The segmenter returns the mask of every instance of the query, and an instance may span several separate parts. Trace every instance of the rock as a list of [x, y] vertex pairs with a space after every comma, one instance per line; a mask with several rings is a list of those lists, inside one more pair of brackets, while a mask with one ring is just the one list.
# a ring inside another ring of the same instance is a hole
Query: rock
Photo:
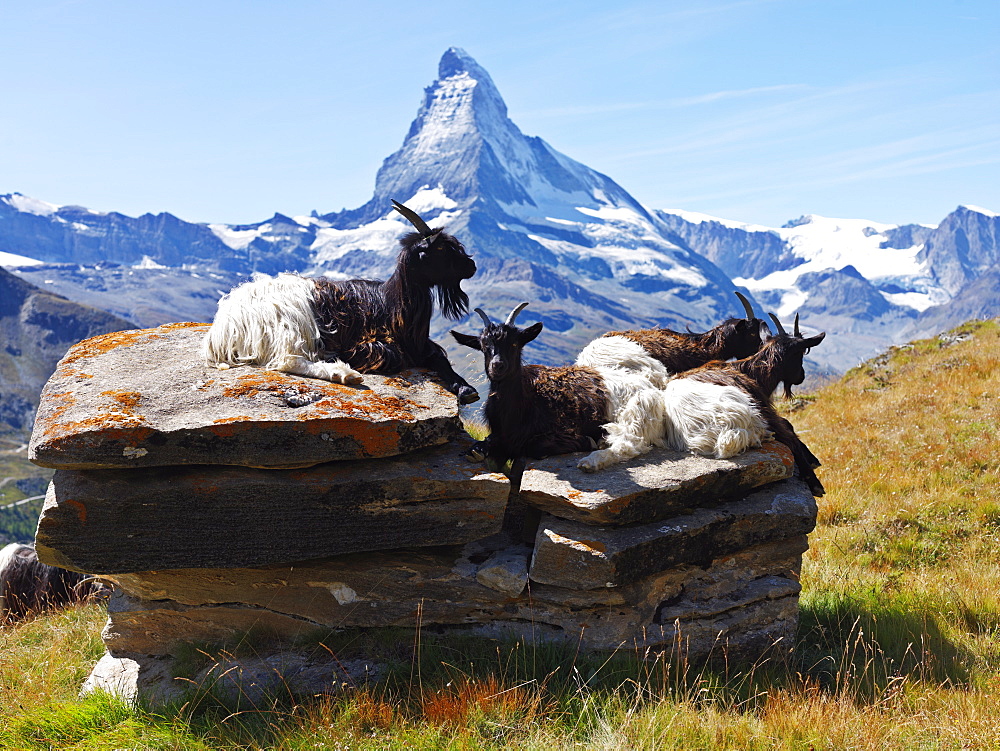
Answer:
[[630, 461], [614, 465], [593, 474], [584, 473], [575, 466], [581, 454], [558, 456], [536, 461], [524, 472], [521, 484], [521, 498], [526, 502], [557, 517], [595, 525], [622, 525], [657, 521], [686, 512], [689, 508], [715, 505], [744, 496], [754, 488], [792, 476], [794, 462], [788, 447], [772, 441], [755, 450], [750, 450], [729, 459], [721, 460], [659, 448]]
[[100, 690], [133, 702], [139, 697], [157, 703], [178, 702], [208, 694], [225, 702], [234, 711], [249, 711], [271, 708], [275, 700], [323, 694], [333, 695], [350, 686], [358, 686], [379, 676], [379, 667], [370, 660], [340, 659], [324, 651], [316, 650], [310, 653], [283, 651], [263, 657], [237, 656], [230, 654], [204, 655], [204, 666], [192, 676], [173, 676], [174, 661], [164, 656], [153, 656], [136, 653], [105, 654], [93, 669], [80, 692], [85, 695]]
[[182, 465], [217, 464], [257, 467], [305, 467], [328, 461], [388, 457], [447, 442], [461, 433], [457, 400], [426, 371], [412, 370], [390, 377], [366, 375], [362, 387], [351, 387], [247, 366], [218, 371], [203, 364], [199, 348], [208, 326], [201, 324], [170, 324], [156, 328], [107, 334], [82, 341], [69, 350], [44, 388], [29, 449], [29, 458], [38, 465], [59, 469], [131, 468]]
[[807, 486], [796, 477], [764, 487], [743, 499], [712, 508], [704, 508], [664, 521], [624, 527], [598, 527], [550, 516], [544, 517], [537, 533], [530, 573], [531, 581], [577, 589], [618, 586], [644, 578], [656, 572], [684, 563], [700, 565], [720, 556], [766, 542], [804, 535], [813, 529], [817, 511], [815, 501]]
[[164, 569], [255, 566], [298, 561], [354, 552], [408, 547], [460, 544], [496, 533], [501, 526], [509, 485], [505, 475], [485, 472], [457, 456], [467, 444], [461, 442], [377, 462], [336, 462], [298, 470], [268, 470], [234, 467], [151, 468], [142, 470], [59, 470], [53, 478], [39, 522], [35, 543], [40, 559], [63, 568], [100, 574]]
[[[752, 609], [753, 603], [790, 596], [798, 588], [797, 572], [806, 537], [762, 545], [711, 561], [705, 568], [681, 565], [619, 587], [583, 591], [532, 583], [530, 592], [515, 596], [482, 585], [475, 576], [479, 564], [463, 555], [471, 548], [434, 552], [405, 551], [375, 554], [356, 554], [293, 565], [256, 568], [140, 572], [113, 576], [120, 590], [109, 606], [109, 621], [104, 641], [112, 653], [170, 654], [175, 641], [228, 643], [245, 639], [286, 643], [324, 630], [354, 627], [469, 627], [480, 633], [519, 635], [520, 624], [535, 625], [547, 639], [577, 641], [587, 648], [614, 649], [639, 637], [651, 628], [669, 643], [675, 610], [692, 601], [712, 602], [708, 617], [688, 609], [680, 619], [709, 633], [712, 622], [735, 618], [729, 610]], [[654, 644], [652, 637], [642, 636], [643, 643]], [[694, 647], [711, 649], [712, 641]]]
[[531, 553], [530, 547], [522, 546], [494, 552], [479, 568], [476, 573], [476, 580], [482, 585], [511, 596], [519, 596], [524, 590], [528, 582], [528, 563]]

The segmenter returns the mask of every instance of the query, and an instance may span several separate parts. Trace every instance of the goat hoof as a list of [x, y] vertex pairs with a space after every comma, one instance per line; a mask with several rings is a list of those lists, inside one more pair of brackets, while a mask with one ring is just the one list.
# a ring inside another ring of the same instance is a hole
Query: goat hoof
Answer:
[[457, 396], [460, 404], [468, 404], [476, 402], [480, 399], [479, 393], [473, 388], [469, 386], [464, 386], [459, 389]]
[[588, 436], [587, 437], [590, 444], [590, 449], [593, 450], [597, 450], [599, 447], [598, 443], [592, 437]]
[[352, 372], [348, 373], [343, 376], [343, 383], [346, 385], [353, 385], [351, 386], [361, 385], [363, 382], [363, 378], [361, 374], [356, 372]]
[[465, 459], [471, 463], [482, 463], [485, 459], [485, 454], [474, 448], [472, 448], [462, 454]]

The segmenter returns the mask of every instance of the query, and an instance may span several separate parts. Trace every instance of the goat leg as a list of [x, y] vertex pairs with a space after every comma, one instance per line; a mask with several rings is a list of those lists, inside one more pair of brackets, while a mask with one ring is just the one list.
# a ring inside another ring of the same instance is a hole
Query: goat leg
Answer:
[[451, 365], [445, 350], [435, 343], [430, 342], [431, 346], [427, 357], [423, 365], [432, 370], [443, 380], [448, 391], [456, 395], [460, 404], [468, 404], [478, 401], [480, 397], [479, 393], [462, 378], [455, 371]]

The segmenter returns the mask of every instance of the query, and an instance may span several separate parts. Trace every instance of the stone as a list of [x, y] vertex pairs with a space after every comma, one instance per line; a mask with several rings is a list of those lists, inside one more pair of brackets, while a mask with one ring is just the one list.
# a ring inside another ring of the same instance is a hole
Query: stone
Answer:
[[476, 580], [484, 586], [515, 597], [521, 595], [528, 583], [528, 568], [531, 551], [526, 545], [495, 552], [480, 566], [476, 573]]
[[794, 461], [790, 450], [781, 443], [770, 441], [760, 447], [723, 460], [664, 449], [656, 449], [629, 461], [613, 465], [595, 473], [584, 473], [575, 465], [583, 454], [562, 455], [534, 461], [522, 476], [520, 495], [523, 501], [555, 516], [594, 525], [621, 525], [657, 521], [682, 513], [689, 508], [714, 505], [744, 496], [753, 488], [793, 476]]
[[208, 325], [183, 323], [107, 334], [82, 341], [67, 352], [44, 388], [29, 448], [29, 459], [42, 466], [59, 469], [99, 469], [211, 464], [284, 468], [309, 466], [329, 461], [388, 457], [447, 442], [461, 433], [457, 401], [429, 372], [411, 369], [393, 377], [365, 375], [362, 386], [349, 386], [246, 366], [221, 371], [204, 365], [199, 349]]
[[[651, 628], [669, 644], [673, 620], [701, 629], [700, 649], [715, 620], [724, 627], [737, 616], [729, 611], [750, 609], [757, 602], [791, 597], [794, 606], [800, 556], [806, 546], [804, 536], [758, 546], [710, 561], [705, 567], [680, 565], [635, 582], [612, 588], [580, 590], [530, 583], [528, 591], [516, 596], [483, 585], [477, 578], [478, 568], [489, 559], [475, 542], [460, 549], [354, 554], [294, 565], [241, 569], [147, 571], [113, 576], [119, 590], [109, 605], [109, 621], [104, 640], [111, 653], [171, 654], [175, 642], [228, 643], [245, 639], [283, 644], [326, 630], [356, 627], [460, 627], [482, 629], [475, 633], [519, 634], [520, 623], [536, 627], [545, 639], [578, 641], [587, 648], [610, 649], [632, 642]], [[686, 605], [693, 602], [706, 603], [707, 617]], [[644, 645], [655, 641], [644, 635]]]
[[257, 566], [292, 562], [360, 551], [461, 544], [499, 532], [510, 484], [503, 474], [485, 472], [457, 456], [469, 440], [381, 461], [335, 462], [299, 470], [269, 470], [238, 467], [183, 467], [134, 470], [58, 470], [53, 477], [38, 525], [36, 545], [40, 559], [53, 565], [98, 575], [162, 569]]
[[140, 699], [157, 704], [183, 701], [207, 693], [226, 702], [235, 711], [269, 709], [275, 699], [338, 694], [346, 687], [354, 687], [379, 678], [379, 666], [370, 660], [341, 659], [323, 650], [314, 650], [308, 653], [283, 651], [265, 656], [235, 656], [231, 654], [204, 655], [204, 666], [192, 676], [173, 676], [177, 664], [168, 656], [154, 656], [136, 653], [105, 654], [96, 664], [80, 692], [85, 695], [99, 690], [132, 702]]
[[797, 478], [790, 478], [761, 488], [744, 499], [729, 502], [713, 508], [701, 508], [662, 521], [623, 527], [599, 527], [549, 516], [543, 517], [536, 536], [530, 576], [534, 582], [579, 589], [620, 586], [680, 564], [701, 565], [720, 556], [766, 542], [804, 535], [814, 528], [817, 511], [815, 500], [805, 483]]

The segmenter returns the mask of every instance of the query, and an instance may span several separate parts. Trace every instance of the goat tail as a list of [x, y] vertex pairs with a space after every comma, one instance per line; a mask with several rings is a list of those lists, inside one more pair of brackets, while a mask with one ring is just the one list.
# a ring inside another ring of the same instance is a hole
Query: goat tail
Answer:
[[687, 378], [680, 378], [670, 381], [662, 392], [666, 414], [664, 432], [667, 443], [673, 448], [719, 458], [729, 458], [749, 448], [758, 446], [771, 435], [765, 420], [750, 396], [737, 387], [707, 383]]
[[298, 364], [317, 361], [321, 339], [313, 308], [315, 286], [313, 280], [289, 273], [281, 273], [274, 277], [256, 272], [250, 280], [236, 287], [220, 299], [216, 316], [203, 342], [202, 351], [205, 362], [209, 365], [222, 368], [243, 365], [256, 365], [270, 370], [293, 371]]

